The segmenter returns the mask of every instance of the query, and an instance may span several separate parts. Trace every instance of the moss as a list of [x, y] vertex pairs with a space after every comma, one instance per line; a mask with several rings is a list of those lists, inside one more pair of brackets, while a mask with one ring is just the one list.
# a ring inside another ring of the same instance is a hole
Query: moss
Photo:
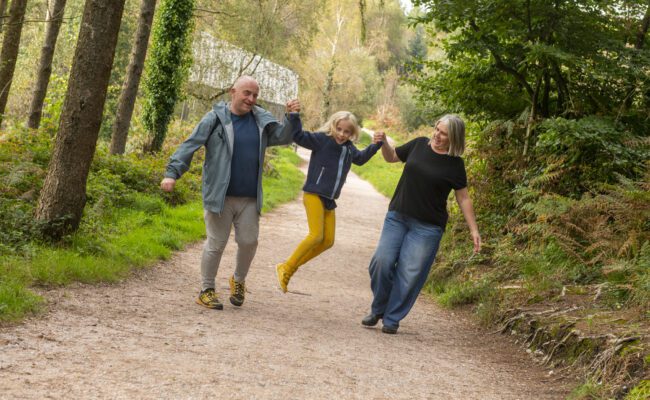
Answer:
[[580, 358], [585, 357], [589, 359], [594, 356], [599, 352], [602, 345], [603, 345], [602, 340], [600, 340], [589, 338], [581, 338], [571, 344], [568, 344], [565, 353], [566, 360], [570, 362], [574, 362]]
[[567, 398], [567, 400], [594, 400], [605, 399], [601, 385], [600, 385], [590, 380], [575, 388]]
[[643, 349], [640, 345], [640, 340], [637, 340], [630, 342], [627, 344], [621, 349], [619, 354], [622, 356], [626, 356], [632, 354], [636, 354], [643, 350]]
[[633, 388], [627, 395], [624, 399], [627, 400], [645, 400], [650, 399], [650, 380], [643, 380]]

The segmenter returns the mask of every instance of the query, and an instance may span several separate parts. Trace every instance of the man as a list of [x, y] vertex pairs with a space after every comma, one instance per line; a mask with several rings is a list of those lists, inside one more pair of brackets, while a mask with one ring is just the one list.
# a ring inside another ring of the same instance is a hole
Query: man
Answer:
[[176, 181], [188, 170], [194, 153], [202, 146], [206, 148], [203, 169], [202, 190], [207, 239], [204, 246], [201, 263], [202, 287], [196, 302], [207, 308], [221, 310], [223, 306], [215, 290], [215, 280], [223, 251], [227, 243], [232, 226], [235, 226], [235, 240], [238, 246], [235, 272], [230, 278], [230, 302], [236, 306], [241, 306], [245, 298], [245, 279], [257, 248], [259, 227], [259, 218], [262, 206], [262, 170], [266, 146], [290, 144], [294, 127], [299, 120], [300, 103], [297, 99], [288, 102], [284, 124], [280, 124], [269, 112], [256, 105], [259, 89], [257, 81], [252, 76], [241, 76], [229, 91], [231, 102], [219, 102], [204, 116], [188, 139], [182, 143], [170, 159], [160, 187], [166, 192], [172, 191]]

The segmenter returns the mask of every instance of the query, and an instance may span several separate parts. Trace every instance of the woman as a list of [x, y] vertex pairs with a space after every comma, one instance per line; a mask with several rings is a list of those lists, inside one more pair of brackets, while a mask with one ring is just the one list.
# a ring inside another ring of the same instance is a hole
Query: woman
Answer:
[[465, 123], [456, 115], [446, 115], [435, 123], [432, 138], [419, 137], [395, 149], [389, 145], [383, 132], [375, 133], [373, 142], [383, 141], [382, 155], [387, 162], [404, 162], [405, 166], [387, 212], [378, 246], [369, 266], [373, 296], [371, 311], [362, 321], [363, 326], [374, 326], [381, 318], [383, 322], [382, 333], [396, 334], [400, 321], [408, 314], [425, 282], [437, 252], [448, 218], [446, 203], [450, 190], [454, 190], [456, 199], [469, 227], [474, 244], [474, 252], [478, 252], [482, 245], [470, 197], [468, 193], [465, 167], [461, 156], [465, 148]]

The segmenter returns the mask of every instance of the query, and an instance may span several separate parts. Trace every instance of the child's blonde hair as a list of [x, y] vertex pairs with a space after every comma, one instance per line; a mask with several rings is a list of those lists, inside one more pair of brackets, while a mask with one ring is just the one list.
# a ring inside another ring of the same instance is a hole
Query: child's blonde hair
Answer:
[[336, 132], [336, 127], [339, 121], [344, 120], [350, 121], [353, 127], [353, 131], [350, 137], [350, 141], [356, 141], [358, 138], [360, 129], [356, 117], [351, 112], [345, 111], [338, 111], [330, 116], [326, 123], [319, 128], [318, 131], [324, 132], [326, 135], [331, 136]]

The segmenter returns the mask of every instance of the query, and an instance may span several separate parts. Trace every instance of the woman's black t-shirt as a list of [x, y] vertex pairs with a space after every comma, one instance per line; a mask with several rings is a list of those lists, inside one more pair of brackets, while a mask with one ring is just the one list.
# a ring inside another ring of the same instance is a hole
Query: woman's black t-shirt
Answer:
[[462, 158], [441, 154], [434, 152], [429, 143], [429, 138], [419, 137], [395, 149], [399, 159], [406, 163], [392, 199], [389, 206], [389, 210], [399, 212], [424, 222], [436, 225], [445, 228], [448, 217], [446, 206], [447, 199], [451, 189], [458, 190], [466, 187], [467, 183], [465, 167]]

